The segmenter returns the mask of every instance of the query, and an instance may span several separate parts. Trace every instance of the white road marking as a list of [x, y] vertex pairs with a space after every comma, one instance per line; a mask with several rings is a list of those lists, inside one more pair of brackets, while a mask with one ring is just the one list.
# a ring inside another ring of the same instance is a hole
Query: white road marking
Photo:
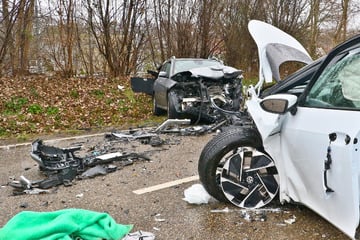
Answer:
[[[77, 139], [93, 137], [107, 134], [105, 133], [96, 133], [98, 134], [85, 135], [70, 137], [61, 138], [55, 139], [44, 140], [44, 142], [50, 143], [60, 141], [72, 140]], [[8, 149], [16, 147], [25, 146], [31, 145], [32, 143], [30, 142], [26, 142], [28, 143], [21, 143], [17, 144], [5, 145], [0, 146], [0, 149]]]
[[194, 175], [196, 176], [193, 176], [185, 178], [172, 181], [160, 184], [145, 188], [139, 189], [132, 192], [139, 195], [151, 192], [167, 188], [185, 183], [193, 181], [199, 180], [199, 176], [198, 175]]

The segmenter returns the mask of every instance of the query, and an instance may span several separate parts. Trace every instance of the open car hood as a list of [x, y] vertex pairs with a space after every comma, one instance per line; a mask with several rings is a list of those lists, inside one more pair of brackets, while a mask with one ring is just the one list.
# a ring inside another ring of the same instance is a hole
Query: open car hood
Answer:
[[312, 62], [312, 59], [305, 49], [296, 39], [279, 29], [267, 23], [256, 20], [251, 20], [248, 25], [248, 28], [250, 33], [257, 45], [259, 58], [259, 81], [257, 86], [261, 86], [263, 82], [272, 82], [273, 78], [277, 81], [281, 81], [280, 77], [279, 68], [281, 64], [289, 61], [293, 61], [308, 64]]

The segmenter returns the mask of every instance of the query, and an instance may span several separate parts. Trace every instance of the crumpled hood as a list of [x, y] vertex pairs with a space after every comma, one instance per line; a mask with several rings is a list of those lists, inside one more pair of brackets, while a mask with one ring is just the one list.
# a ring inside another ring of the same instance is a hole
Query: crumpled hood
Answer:
[[175, 79], [179, 78], [181, 76], [190, 76], [195, 78], [199, 78], [220, 79], [224, 78], [227, 79], [232, 79], [237, 77], [241, 75], [242, 71], [238, 69], [228, 66], [209, 66], [211, 67], [206, 67], [194, 68], [187, 71], [180, 72], [174, 75], [172, 78]]
[[273, 78], [277, 81], [280, 81], [280, 77], [279, 68], [282, 63], [290, 61], [300, 62], [308, 64], [314, 61], [312, 59], [306, 50], [295, 38], [279, 29], [267, 23], [256, 20], [251, 20], [248, 25], [248, 28], [250, 33], [257, 45], [259, 58], [259, 81], [258, 85], [262, 84], [264, 80], [267, 82], [271, 82]]

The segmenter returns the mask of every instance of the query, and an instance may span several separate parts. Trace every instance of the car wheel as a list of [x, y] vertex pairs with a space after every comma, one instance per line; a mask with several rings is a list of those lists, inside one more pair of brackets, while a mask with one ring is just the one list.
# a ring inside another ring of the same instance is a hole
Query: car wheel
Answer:
[[175, 92], [171, 90], [168, 93], [167, 110], [168, 119], [181, 119], [182, 117], [182, 116], [178, 111], [178, 98]]
[[262, 145], [261, 137], [256, 130], [248, 128], [234, 128], [215, 136], [204, 148], [200, 156], [198, 165], [198, 169], [200, 180], [209, 194], [220, 201], [230, 202], [239, 207], [246, 208], [259, 208], [269, 203], [277, 194], [279, 188], [278, 183], [278, 174], [274, 163], [270, 157], [261, 151]]
[[154, 96], [152, 97], [153, 105], [153, 115], [158, 116], [165, 114], [165, 111], [157, 106], [156, 100]]

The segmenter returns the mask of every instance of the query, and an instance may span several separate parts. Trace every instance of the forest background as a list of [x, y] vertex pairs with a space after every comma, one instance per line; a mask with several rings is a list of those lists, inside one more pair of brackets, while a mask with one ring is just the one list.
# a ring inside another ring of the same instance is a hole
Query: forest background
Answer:
[[[140, 75], [147, 71], [156, 69], [163, 61], [172, 56], [181, 57], [215, 57], [221, 59], [225, 64], [244, 70], [246, 78], [251, 79], [257, 76], [257, 49], [248, 32], [247, 25], [251, 19], [262, 20], [279, 28], [293, 36], [303, 44], [314, 59], [326, 54], [333, 46], [360, 32], [360, 4], [359, 0], [225, 0], [27, 0], [0, 0], [0, 137], [22, 137], [29, 134], [34, 134], [112, 126], [123, 126], [139, 119], [155, 120], [151, 117], [151, 99], [143, 95], [134, 95], [129, 88], [129, 76]], [[125, 86], [124, 90], [120, 91], [118, 85]]]

